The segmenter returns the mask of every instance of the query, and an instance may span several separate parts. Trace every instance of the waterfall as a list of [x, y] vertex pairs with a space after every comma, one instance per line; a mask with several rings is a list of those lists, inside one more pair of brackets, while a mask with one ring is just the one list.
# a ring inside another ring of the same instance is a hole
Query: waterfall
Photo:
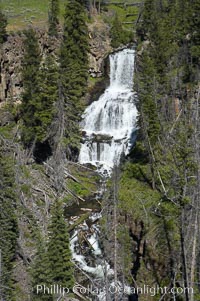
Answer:
[[[136, 130], [136, 123], [137, 111], [134, 102], [135, 98], [135, 94], [133, 90], [134, 63], [135, 53], [133, 49], [125, 49], [110, 56], [110, 84], [98, 101], [94, 101], [84, 112], [82, 125], [83, 141], [80, 152], [79, 162], [83, 164], [88, 163], [95, 165], [99, 171], [111, 173], [114, 164], [118, 164], [122, 155], [128, 153], [134, 141], [134, 134]], [[105, 279], [109, 278], [111, 287], [113, 283], [114, 272], [112, 268], [105, 259], [98, 240], [100, 228], [98, 221], [101, 216], [101, 213], [92, 212], [89, 218], [90, 222], [81, 224], [76, 227], [71, 240], [70, 246], [73, 260], [77, 267], [85, 273], [92, 275], [92, 283], [103, 289], [103, 291], [97, 293], [93, 300], [103, 301], [107, 300], [105, 292]], [[79, 238], [81, 232], [92, 247], [92, 251], [89, 255], [90, 261], [85, 252], [83, 254]], [[119, 281], [119, 287], [122, 285]], [[92, 226], [88, 226], [92, 222]]]
[[90, 163], [97, 166], [103, 166], [103, 169], [108, 171], [111, 170], [114, 164], [118, 164], [122, 155], [123, 154], [127, 155], [134, 140], [134, 134], [136, 127], [136, 121], [137, 111], [134, 102], [135, 94], [133, 90], [134, 60], [135, 57], [134, 50], [130, 49], [125, 49], [121, 51], [110, 55], [110, 84], [98, 101], [94, 101], [84, 112], [82, 126], [82, 130], [84, 137], [80, 152], [79, 160], [81, 164]]

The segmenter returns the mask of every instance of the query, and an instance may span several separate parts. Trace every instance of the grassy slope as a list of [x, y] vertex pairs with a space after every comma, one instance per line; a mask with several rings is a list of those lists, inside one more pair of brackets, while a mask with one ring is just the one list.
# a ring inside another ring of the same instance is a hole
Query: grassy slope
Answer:
[[[7, 31], [16, 31], [25, 28], [29, 25], [34, 25], [38, 27], [44, 27], [47, 25], [49, 5], [49, 0], [0, 0], [0, 5], [8, 18], [8, 26]], [[126, 13], [138, 13], [138, 7], [129, 7], [125, 10], [118, 6], [110, 5], [106, 7], [110, 11], [117, 12], [121, 21], [134, 21], [137, 17], [130, 17], [126, 18]], [[64, 13], [64, 7], [67, 0], [60, 0], [60, 12], [61, 20]], [[138, 2], [135, 0], [125, 0], [126, 3]], [[110, 22], [110, 15], [109, 17], [105, 15], [105, 21]], [[133, 28], [133, 25], [123, 25], [128, 29]], [[115, 2], [121, 2], [121, 0], [115, 0]]]
[[[14, 31], [19, 30], [24, 28], [28, 25], [37, 25], [37, 27], [42, 27], [46, 26], [48, 17], [49, 4], [49, 0], [0, 0], [1, 7], [8, 18], [8, 31]], [[62, 16], [64, 12], [64, 3], [66, 3], [66, 0], [60, 0], [60, 15]]]
[[[118, 16], [121, 22], [132, 22], [136, 21], [138, 16], [129, 16], [127, 17], [128, 14], [138, 14], [140, 8], [136, 7], [128, 7], [125, 9], [122, 7], [114, 5], [111, 5], [107, 6], [107, 8], [109, 11], [113, 11], [113, 13], [117, 13]], [[123, 27], [129, 29], [133, 29], [134, 25], [132, 24], [123, 24]], [[126, 0], [125, 2], [128, 3], [134, 3], [135, 1]], [[105, 17], [105, 22], [106, 20], [109, 24], [109, 17], [107, 17], [107, 20]], [[114, 1], [117, 2], [122, 2], [120, 1]]]

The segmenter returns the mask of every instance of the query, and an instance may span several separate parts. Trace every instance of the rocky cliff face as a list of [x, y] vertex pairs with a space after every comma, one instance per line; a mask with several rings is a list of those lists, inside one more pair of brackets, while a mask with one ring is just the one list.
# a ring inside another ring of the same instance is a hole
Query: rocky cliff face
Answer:
[[21, 63], [23, 54], [23, 41], [20, 36], [16, 34], [17, 35], [9, 36], [7, 42], [3, 46], [1, 50], [0, 63], [0, 104], [6, 101], [13, 100], [18, 101], [22, 90], [22, 83], [20, 71], [21, 67]]
[[[20, 102], [21, 96], [23, 89], [23, 84], [21, 74], [22, 63], [24, 51], [23, 47], [23, 43], [24, 37], [23, 33], [14, 33], [16, 34], [9, 35], [7, 41], [3, 45], [0, 51], [0, 106], [5, 102], [11, 101], [12, 102]], [[90, 43], [89, 64], [89, 72], [92, 77], [101, 77], [104, 72], [103, 62], [106, 57], [111, 50], [109, 34], [109, 27], [101, 20], [95, 19], [94, 22], [89, 24], [89, 39]], [[45, 31], [37, 29], [37, 33], [41, 50], [43, 57], [48, 52], [58, 53], [59, 48], [61, 40], [62, 34], [60, 33], [58, 39], [55, 39], [49, 43], [47, 34]]]
[[93, 23], [89, 24], [89, 40], [90, 44], [89, 63], [89, 71], [91, 76], [94, 77], [100, 77], [103, 75], [104, 65], [104, 61], [105, 59], [112, 50], [111, 43], [109, 35], [109, 26], [100, 19], [96, 18]]
[[[0, 103], [7, 101], [15, 102], [19, 102], [21, 98], [21, 94], [23, 90], [23, 84], [21, 74], [22, 64], [24, 52], [23, 41], [25, 37], [23, 33], [15, 33], [8, 36], [7, 41], [3, 45], [0, 52]], [[56, 52], [60, 43], [60, 39], [56, 40], [56, 39], [50, 44], [48, 41], [48, 37], [47, 33], [41, 30], [37, 30], [38, 37], [42, 55], [44, 56], [46, 52]]]

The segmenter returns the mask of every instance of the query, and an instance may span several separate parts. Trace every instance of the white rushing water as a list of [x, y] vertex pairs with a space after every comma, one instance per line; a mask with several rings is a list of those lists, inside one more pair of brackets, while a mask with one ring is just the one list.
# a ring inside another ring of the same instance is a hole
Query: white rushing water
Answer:
[[[73, 261], [80, 267], [83, 271], [93, 275], [95, 278], [99, 279], [103, 279], [105, 275], [105, 271], [109, 274], [113, 274], [113, 271], [108, 263], [101, 259], [98, 264], [96, 264], [93, 266], [89, 265], [85, 256], [81, 254], [80, 250], [79, 237], [79, 233], [81, 232], [87, 239], [90, 245], [91, 250], [92, 248], [93, 257], [97, 259], [98, 258], [102, 257], [102, 253], [101, 249], [99, 245], [98, 236], [99, 230], [98, 226], [94, 224], [89, 228], [87, 224], [84, 222], [83, 224], [79, 226], [79, 228], [75, 230], [71, 239], [70, 243], [70, 247], [72, 254]], [[96, 213], [93, 213], [90, 217], [90, 221], [95, 220]]]
[[[137, 111], [134, 103], [135, 95], [133, 90], [134, 64], [135, 53], [133, 49], [125, 49], [114, 54], [110, 54], [110, 85], [105, 91], [98, 101], [94, 101], [85, 111], [83, 118], [82, 127], [84, 139], [80, 151], [79, 162], [83, 164], [90, 163], [97, 166], [97, 170], [107, 171], [109, 174], [115, 164], [119, 164], [122, 154], [127, 155], [134, 141], [134, 134], [136, 130], [136, 123]], [[76, 228], [72, 237], [70, 245], [73, 260], [77, 267], [85, 273], [92, 275], [93, 282], [97, 280], [102, 280], [104, 289], [105, 279], [109, 278], [112, 286], [114, 272], [112, 268], [106, 261], [99, 242], [99, 225], [95, 221], [101, 217], [101, 213], [92, 213], [89, 219], [92, 221], [92, 226], [89, 227], [85, 222]], [[79, 240], [79, 236], [85, 237], [91, 253], [88, 259], [81, 247]], [[104, 291], [97, 295], [97, 300], [103, 301], [107, 300]]]
[[109, 171], [114, 165], [119, 163], [122, 154], [127, 155], [134, 140], [134, 133], [136, 129], [136, 121], [137, 111], [134, 102], [135, 93], [132, 89], [133, 85], [134, 67], [134, 59], [135, 57], [134, 50], [130, 49], [126, 49], [110, 55], [110, 85], [99, 99], [99, 100], [92, 103], [84, 112], [82, 127], [84, 135], [84, 141], [81, 147], [79, 159], [80, 163], [90, 163], [97, 166], [103, 166], [104, 169]]

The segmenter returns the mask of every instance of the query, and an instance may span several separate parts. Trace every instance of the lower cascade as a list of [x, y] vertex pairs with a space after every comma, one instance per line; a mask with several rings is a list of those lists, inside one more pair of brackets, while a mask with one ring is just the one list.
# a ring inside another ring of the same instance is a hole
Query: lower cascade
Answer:
[[110, 84], [98, 101], [93, 102], [85, 111], [83, 117], [82, 128], [84, 139], [80, 152], [79, 160], [81, 164], [90, 163], [97, 166], [102, 166], [104, 170], [110, 171], [115, 164], [118, 165], [122, 154], [127, 155], [134, 140], [134, 135], [136, 127], [136, 121], [137, 111], [134, 102], [135, 94], [132, 89], [133, 85], [134, 65], [135, 51], [132, 49], [126, 49], [110, 55]]
[[[98, 101], [93, 102], [85, 111], [83, 116], [82, 129], [84, 137], [80, 152], [79, 161], [82, 165], [89, 163], [96, 166], [98, 172], [110, 175], [114, 166], [119, 164], [121, 156], [128, 154], [135, 138], [137, 110], [134, 103], [136, 95], [132, 89], [133, 85], [135, 51], [132, 49], [125, 49], [110, 55], [110, 84]], [[88, 279], [93, 278], [92, 283], [103, 289], [91, 298], [93, 300], [106, 301], [105, 284], [108, 278], [112, 287], [114, 274], [113, 269], [105, 259], [104, 255], [99, 243], [100, 227], [97, 222], [101, 217], [101, 212], [96, 213], [91, 212], [89, 219], [90, 227], [86, 222], [76, 227], [71, 239], [71, 249], [73, 261], [78, 268], [88, 275]], [[90, 261], [84, 252], [83, 254], [79, 240], [80, 235], [84, 235], [89, 243], [92, 247], [92, 254], [89, 255]]]

